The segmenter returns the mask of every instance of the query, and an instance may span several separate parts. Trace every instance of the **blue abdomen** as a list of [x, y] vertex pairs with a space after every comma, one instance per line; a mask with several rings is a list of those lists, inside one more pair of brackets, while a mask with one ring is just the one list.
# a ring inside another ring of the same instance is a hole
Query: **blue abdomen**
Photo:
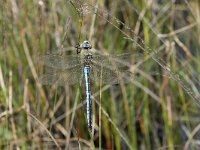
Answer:
[[91, 69], [90, 66], [84, 66], [83, 72], [84, 72], [85, 83], [86, 89], [86, 109], [87, 117], [88, 127], [90, 131], [92, 128], [92, 107], [91, 94], [90, 79], [90, 73]]

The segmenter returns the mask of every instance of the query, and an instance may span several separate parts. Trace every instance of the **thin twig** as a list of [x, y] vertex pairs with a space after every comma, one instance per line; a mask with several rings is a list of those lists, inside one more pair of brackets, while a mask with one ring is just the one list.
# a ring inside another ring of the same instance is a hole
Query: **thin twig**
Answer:
[[60, 150], [61, 150], [61, 149], [55, 138], [53, 136], [49, 131], [40, 120], [39, 120], [32, 114], [27, 112], [28, 115], [30, 116], [40, 124], [43, 129], [44, 129], [54, 142], [58, 148]]

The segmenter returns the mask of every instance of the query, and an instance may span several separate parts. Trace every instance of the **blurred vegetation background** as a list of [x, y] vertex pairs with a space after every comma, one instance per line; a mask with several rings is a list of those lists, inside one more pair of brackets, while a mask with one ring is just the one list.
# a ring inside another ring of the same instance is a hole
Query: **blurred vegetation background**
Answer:
[[[200, 64], [200, 0], [117, 0], [113, 1], [103, 0], [94, 1], [90, 0], [79, 1], [59, 0], [0, 0], [0, 149], [118, 149], [139, 149], [143, 150], [158, 149], [200, 149], [200, 125], [199, 114], [200, 100], [199, 96], [200, 86], [199, 78]], [[135, 55], [128, 66], [134, 77], [129, 83], [112, 86], [108, 85], [99, 86], [92, 83], [93, 103], [93, 132], [88, 132], [86, 119], [84, 86], [75, 85], [62, 87], [50, 86], [43, 86], [37, 82], [38, 77], [45, 72], [44, 67], [35, 61], [37, 56], [62, 50], [69, 54], [76, 54], [74, 46], [79, 42], [83, 42], [87, 38], [99, 53], [120, 54], [128, 52]]]

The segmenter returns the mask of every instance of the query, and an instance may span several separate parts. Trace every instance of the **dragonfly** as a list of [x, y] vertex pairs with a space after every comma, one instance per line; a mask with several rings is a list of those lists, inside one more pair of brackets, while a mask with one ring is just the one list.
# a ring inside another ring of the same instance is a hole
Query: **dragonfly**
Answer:
[[48, 67], [51, 68], [50, 71], [40, 76], [39, 81], [42, 84], [46, 85], [50, 85], [54, 84], [60, 86], [64, 86], [79, 83], [84, 79], [85, 83], [86, 105], [86, 115], [89, 132], [92, 128], [92, 102], [91, 81], [104, 83], [107, 84], [115, 84], [119, 83], [122, 78], [118, 77], [122, 75], [122, 68], [126, 68], [126, 64], [123, 63], [125, 59], [127, 59], [130, 55], [129, 53], [118, 55], [97, 55], [91, 53], [90, 51], [92, 47], [91, 43], [86, 39], [84, 42], [76, 46], [77, 51], [77, 55], [60, 55], [56, 53], [54, 54], [50, 54], [39, 56], [38, 61]]

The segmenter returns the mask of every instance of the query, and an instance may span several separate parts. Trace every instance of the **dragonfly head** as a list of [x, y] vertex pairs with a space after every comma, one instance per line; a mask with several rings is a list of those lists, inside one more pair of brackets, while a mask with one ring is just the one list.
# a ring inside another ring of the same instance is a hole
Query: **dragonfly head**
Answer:
[[80, 48], [83, 49], [88, 49], [86, 50], [91, 49], [92, 49], [92, 46], [89, 41], [85, 40], [81, 45], [80, 43]]
[[81, 53], [82, 48], [83, 49], [87, 50], [92, 49], [92, 46], [89, 41], [85, 40], [83, 43], [79, 44], [78, 43], [75, 47], [77, 50], [77, 54]]

